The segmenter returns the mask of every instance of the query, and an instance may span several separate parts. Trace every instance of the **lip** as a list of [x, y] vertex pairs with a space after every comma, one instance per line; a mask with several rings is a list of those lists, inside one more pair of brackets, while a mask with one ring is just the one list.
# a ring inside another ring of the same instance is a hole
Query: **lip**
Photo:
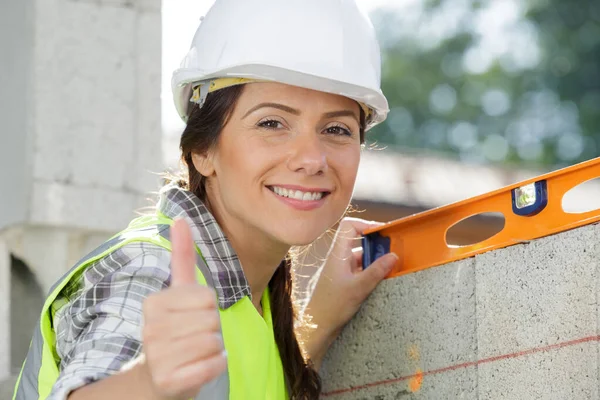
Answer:
[[[324, 204], [328, 197], [331, 192], [328, 190], [308, 188], [304, 188], [299, 186], [287, 185], [269, 185], [264, 188], [270, 193], [277, 199], [283, 203], [297, 210], [304, 211], [308, 211], [316, 209], [320, 207]], [[277, 195], [274, 191], [269, 188], [275, 186], [293, 190], [298, 190], [308, 192], [325, 192], [328, 193], [318, 200], [300, 200], [284, 197]]]

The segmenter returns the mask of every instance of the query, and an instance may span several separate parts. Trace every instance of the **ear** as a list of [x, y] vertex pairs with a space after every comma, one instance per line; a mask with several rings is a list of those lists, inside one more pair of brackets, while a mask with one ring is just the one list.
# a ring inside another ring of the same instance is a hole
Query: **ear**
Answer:
[[204, 177], [208, 177], [214, 174], [215, 171], [212, 154], [210, 151], [205, 153], [192, 153], [192, 161], [196, 170]]

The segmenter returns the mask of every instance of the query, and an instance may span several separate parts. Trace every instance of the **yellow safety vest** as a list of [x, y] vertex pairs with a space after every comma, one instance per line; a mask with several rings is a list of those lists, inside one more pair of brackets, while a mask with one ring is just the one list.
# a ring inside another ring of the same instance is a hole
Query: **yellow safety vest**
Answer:
[[[196, 399], [218, 399], [281, 400], [289, 398], [278, 348], [274, 336], [268, 287], [262, 296], [263, 318], [256, 310], [248, 296], [244, 298], [225, 310], [219, 309], [221, 325], [225, 348], [228, 354], [228, 365], [227, 372], [203, 388]], [[25, 361], [16, 385], [13, 400], [31, 400], [46, 399], [59, 376], [60, 359], [56, 351], [54, 328], [52, 324], [54, 313], [52, 305], [63, 288], [93, 263], [125, 245], [132, 242], [149, 242], [162, 247], [170, 251], [169, 231], [173, 221], [162, 214], [154, 216], [145, 216], [134, 219], [127, 228], [84, 257], [52, 287], [46, 300]], [[197, 276], [199, 284], [212, 286], [212, 279], [202, 255], [197, 248]]]

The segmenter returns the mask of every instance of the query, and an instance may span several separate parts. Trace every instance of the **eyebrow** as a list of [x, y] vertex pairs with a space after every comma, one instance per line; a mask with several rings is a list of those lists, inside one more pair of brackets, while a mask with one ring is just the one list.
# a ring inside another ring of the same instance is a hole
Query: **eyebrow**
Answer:
[[[273, 108], [281, 110], [297, 116], [301, 114], [300, 110], [282, 104], [276, 103], [272, 103], [268, 102], [266, 103], [261, 103], [251, 108], [242, 118], [243, 119], [255, 111], [262, 108]], [[359, 118], [355, 112], [350, 110], [341, 110], [337, 111], [328, 112], [323, 114], [323, 118], [332, 118], [349, 116], [355, 118], [360, 124]]]
[[355, 118], [360, 124], [359, 118], [354, 111], [348, 110], [342, 110], [338, 111], [328, 112], [323, 115], [324, 118], [332, 118], [349, 116]]
[[248, 115], [257, 110], [263, 108], [275, 108], [289, 113], [295, 115], [300, 115], [300, 111], [291, 107], [282, 104], [276, 103], [261, 103], [251, 108], [242, 118], [242, 119], [247, 117]]

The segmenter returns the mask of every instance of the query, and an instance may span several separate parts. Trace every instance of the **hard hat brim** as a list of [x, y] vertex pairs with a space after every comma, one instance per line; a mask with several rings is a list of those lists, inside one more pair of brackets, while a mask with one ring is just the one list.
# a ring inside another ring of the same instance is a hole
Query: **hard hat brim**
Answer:
[[237, 65], [214, 71], [201, 71], [197, 69], [181, 68], [173, 72], [172, 85], [175, 106], [179, 115], [183, 121], [187, 122], [188, 109], [192, 92], [192, 86], [197, 83], [214, 79], [228, 77], [234, 77], [275, 82], [338, 95], [352, 99], [369, 107], [373, 112], [366, 130], [384, 121], [389, 111], [388, 101], [381, 91], [344, 82], [331, 77], [318, 76], [311, 74], [272, 65], [257, 64], [251, 64]]

